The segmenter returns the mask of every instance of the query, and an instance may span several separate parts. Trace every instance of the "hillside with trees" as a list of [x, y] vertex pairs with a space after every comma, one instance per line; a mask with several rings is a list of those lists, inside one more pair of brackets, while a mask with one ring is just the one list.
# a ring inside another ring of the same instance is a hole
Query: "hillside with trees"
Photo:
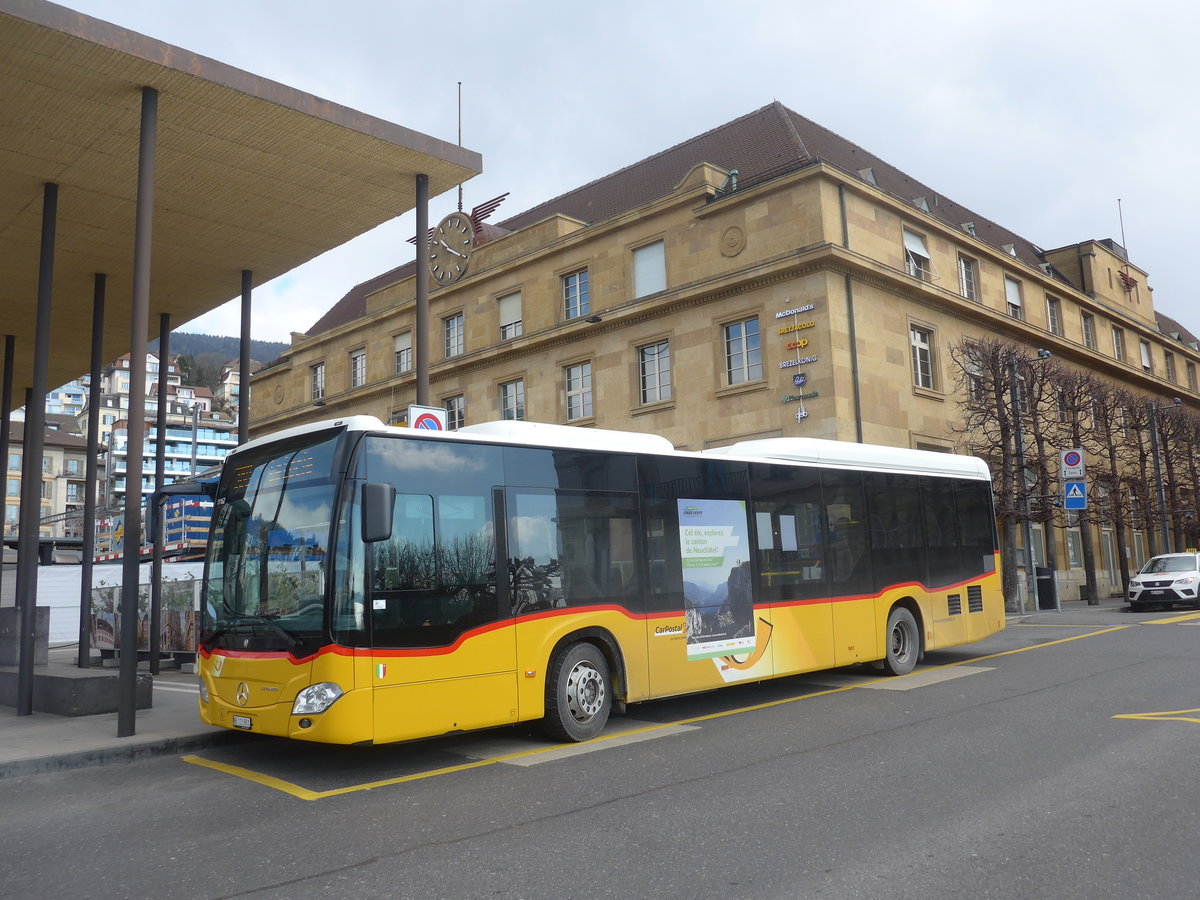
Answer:
[[[240, 353], [239, 342], [237, 337], [178, 332], [171, 334], [169, 350], [179, 363], [183, 384], [206, 387], [215, 391], [220, 379], [221, 370], [229, 361], [238, 359]], [[261, 363], [273, 362], [288, 349], [288, 343], [251, 340], [251, 358]], [[149, 343], [150, 352], [157, 352], [158, 340]]]

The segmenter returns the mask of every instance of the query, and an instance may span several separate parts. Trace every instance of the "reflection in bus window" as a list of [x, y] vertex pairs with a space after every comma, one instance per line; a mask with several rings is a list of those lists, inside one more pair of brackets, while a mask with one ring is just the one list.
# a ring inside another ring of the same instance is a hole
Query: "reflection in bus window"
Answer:
[[636, 495], [594, 491], [585, 492], [515, 489], [509, 495], [510, 596], [514, 615], [607, 601], [634, 608], [640, 605], [640, 580], [635, 552]]

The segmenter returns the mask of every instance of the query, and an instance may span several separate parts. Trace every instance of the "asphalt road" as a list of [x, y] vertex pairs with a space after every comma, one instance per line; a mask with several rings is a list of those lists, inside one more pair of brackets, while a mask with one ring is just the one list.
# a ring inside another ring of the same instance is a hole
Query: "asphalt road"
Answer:
[[1195, 896], [1200, 879], [1200, 779], [1196, 777], [1200, 729], [1200, 613], [1106, 614], [1071, 623], [1016, 625], [987, 642], [931, 655], [906, 679], [885, 679], [870, 670], [850, 669], [634, 707], [609, 730], [626, 736], [561, 750], [526, 728], [385, 748], [324, 748], [258, 738], [202, 754], [0, 781], [0, 894], [8, 898], [162, 897], [687, 897], [1158, 898]]

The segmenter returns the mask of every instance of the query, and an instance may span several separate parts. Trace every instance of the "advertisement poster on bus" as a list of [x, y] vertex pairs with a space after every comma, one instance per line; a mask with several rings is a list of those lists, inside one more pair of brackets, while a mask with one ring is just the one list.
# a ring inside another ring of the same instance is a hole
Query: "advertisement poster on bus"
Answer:
[[689, 660], [708, 659], [751, 650], [755, 647], [755, 625], [749, 556], [747, 516], [744, 502], [732, 500], [679, 499], [678, 504], [679, 532], [687, 629], [687, 655]]

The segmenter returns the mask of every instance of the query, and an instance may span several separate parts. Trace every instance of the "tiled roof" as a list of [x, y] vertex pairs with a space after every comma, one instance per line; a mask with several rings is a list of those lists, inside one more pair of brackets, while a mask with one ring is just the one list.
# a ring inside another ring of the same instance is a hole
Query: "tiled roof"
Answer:
[[1177, 339], [1186, 344], [1193, 344], [1200, 343], [1200, 339], [1174, 319], [1162, 313], [1156, 311], [1157, 324], [1161, 332], [1169, 336], [1177, 336]]
[[[871, 168], [877, 188], [909, 203], [924, 197], [930, 215], [956, 228], [973, 222], [975, 237], [999, 249], [1011, 244], [1013, 256], [1033, 266], [1043, 262], [1040, 248], [1012, 232], [950, 200], [847, 139], [778, 103], [773, 103], [500, 222], [498, 227], [513, 232], [555, 215], [565, 215], [587, 223], [603, 221], [669, 194], [696, 164], [706, 163], [737, 172], [741, 189], [821, 160], [855, 176]], [[415, 272], [413, 261], [355, 286], [307, 331], [308, 335], [319, 334], [364, 316], [366, 295]], [[914, 204], [914, 221], [922, 215]], [[1072, 283], [1056, 273], [1055, 278]]]

